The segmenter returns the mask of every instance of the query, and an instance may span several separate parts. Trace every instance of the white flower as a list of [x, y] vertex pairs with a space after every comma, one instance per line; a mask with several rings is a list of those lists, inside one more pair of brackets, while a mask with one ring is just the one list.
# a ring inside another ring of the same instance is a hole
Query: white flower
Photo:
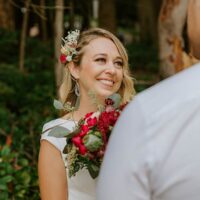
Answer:
[[101, 113], [100, 111], [97, 111], [93, 113], [90, 117], [91, 118], [95, 118], [96, 117], [98, 119]]
[[65, 55], [66, 55], [66, 59], [68, 62], [72, 61], [72, 56], [77, 54], [76, 48], [78, 41], [78, 37], [79, 39], [80, 32], [79, 30], [75, 30], [75, 31], [68, 32], [68, 35], [64, 38], [62, 38], [62, 40], [64, 43], [65, 44], [61, 46], [61, 53]]
[[66, 58], [66, 59], [68, 62], [72, 61], [72, 56], [70, 55], [69, 54]]

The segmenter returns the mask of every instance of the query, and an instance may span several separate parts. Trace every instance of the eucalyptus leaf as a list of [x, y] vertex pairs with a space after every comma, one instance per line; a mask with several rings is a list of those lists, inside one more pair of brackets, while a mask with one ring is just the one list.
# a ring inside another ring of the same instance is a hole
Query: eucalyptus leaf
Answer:
[[77, 97], [75, 105], [75, 108], [73, 109], [77, 110], [79, 108], [80, 104], [80, 97]]
[[48, 136], [53, 136], [59, 138], [65, 137], [71, 133], [72, 132], [68, 129], [61, 126], [57, 126], [53, 128], [49, 131]]
[[108, 98], [112, 99], [114, 103], [113, 107], [116, 108], [118, 108], [119, 107], [121, 102], [121, 98], [120, 94], [116, 93], [114, 93], [114, 94], [108, 97]]
[[73, 137], [79, 133], [80, 133], [80, 127], [78, 127], [78, 128], [74, 130], [74, 131], [69, 133], [66, 137], [69, 139]]
[[94, 179], [98, 176], [100, 168], [100, 167], [94, 164], [92, 164], [88, 166], [88, 170], [92, 178]]
[[63, 110], [64, 108], [63, 104], [59, 101], [55, 99], [54, 100], [53, 104], [55, 108], [59, 110]]
[[68, 154], [69, 150], [68, 145], [66, 145], [63, 150], [63, 154]]

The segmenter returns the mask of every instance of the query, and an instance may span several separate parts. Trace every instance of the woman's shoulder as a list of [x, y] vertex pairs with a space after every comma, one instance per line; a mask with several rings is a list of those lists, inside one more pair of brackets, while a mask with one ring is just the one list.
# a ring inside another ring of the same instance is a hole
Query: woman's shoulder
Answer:
[[64, 127], [70, 130], [72, 130], [74, 125], [72, 121], [62, 118], [58, 118], [49, 121], [44, 124], [42, 130], [41, 140], [46, 140], [50, 143], [54, 145], [58, 150], [62, 151], [66, 143], [66, 138], [58, 138], [53, 136], [49, 136], [49, 132], [55, 127], [60, 126]]
[[67, 113], [67, 114], [59, 118], [54, 119], [47, 122], [43, 125], [42, 133], [43, 131], [43, 133], [48, 130], [56, 126], [63, 125], [63, 124], [66, 125], [70, 125], [73, 121], [71, 115], [71, 113]]
[[49, 130], [57, 126], [65, 124], [69, 121], [63, 118], [56, 118], [58, 119], [54, 119], [49, 121], [45, 123], [44, 124], [42, 130], [42, 132], [43, 134]]

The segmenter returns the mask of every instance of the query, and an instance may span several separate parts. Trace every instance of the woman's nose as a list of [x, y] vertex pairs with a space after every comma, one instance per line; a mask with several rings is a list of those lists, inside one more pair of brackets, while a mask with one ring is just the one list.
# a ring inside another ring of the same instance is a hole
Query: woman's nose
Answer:
[[106, 72], [111, 74], [115, 74], [116, 73], [116, 69], [114, 63], [113, 62], [109, 62], [107, 66]]

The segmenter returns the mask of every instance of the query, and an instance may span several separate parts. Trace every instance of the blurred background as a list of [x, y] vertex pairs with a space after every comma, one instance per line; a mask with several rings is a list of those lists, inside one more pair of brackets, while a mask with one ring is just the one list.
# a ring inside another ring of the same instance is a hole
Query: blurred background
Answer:
[[40, 199], [39, 195], [37, 171], [37, 162], [39, 146], [39, 141], [43, 124], [59, 115], [53, 106], [53, 99], [57, 98], [57, 91], [62, 79], [62, 66], [59, 62], [61, 39], [70, 30], [78, 29], [82, 30], [92, 27], [102, 27], [112, 32], [118, 36], [128, 50], [130, 67], [135, 81], [135, 86], [138, 93], [166, 78], [190, 66], [198, 61], [192, 56], [186, 30], [187, 26], [186, 20], [188, 0], [84, 0], [0, 0], [0, 113], [0, 200], [13, 200], [24, 199], [35, 200]]

